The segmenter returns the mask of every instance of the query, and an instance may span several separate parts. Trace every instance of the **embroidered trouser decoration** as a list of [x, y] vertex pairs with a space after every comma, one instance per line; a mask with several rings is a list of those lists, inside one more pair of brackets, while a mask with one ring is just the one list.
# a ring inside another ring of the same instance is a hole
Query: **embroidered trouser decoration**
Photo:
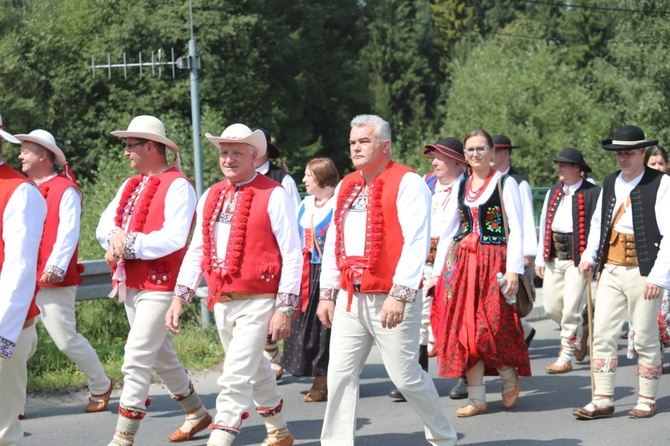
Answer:
[[651, 366], [644, 364], [640, 361], [638, 363], [639, 390], [639, 394], [643, 396], [655, 399], [659, 385], [662, 372], [662, 363], [655, 366]]
[[618, 366], [618, 357], [593, 358], [592, 360], [592, 365], [594, 374], [595, 392], [594, 392], [596, 396], [610, 396], [614, 395], [614, 382], [616, 373]]
[[139, 428], [140, 422], [146, 414], [146, 411], [121, 405], [119, 408], [119, 416], [117, 422], [116, 431], [112, 440], [107, 446], [132, 446], [133, 444], [135, 435]]

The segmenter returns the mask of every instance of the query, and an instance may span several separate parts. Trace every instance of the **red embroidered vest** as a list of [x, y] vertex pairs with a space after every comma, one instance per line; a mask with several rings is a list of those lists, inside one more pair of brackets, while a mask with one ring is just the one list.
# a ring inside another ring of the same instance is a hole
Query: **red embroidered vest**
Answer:
[[[148, 182], [137, 201], [128, 226], [129, 232], [137, 232], [147, 234], [161, 229], [165, 221], [164, 213], [166, 196], [169, 188], [173, 181], [180, 178], [189, 179], [173, 167], [160, 174], [149, 177]], [[186, 241], [184, 246], [178, 250], [161, 258], [148, 260], [138, 259], [126, 259], [125, 263], [126, 275], [126, 283], [129, 288], [157, 291], [173, 291], [175, 287], [177, 276], [187, 248]], [[142, 175], [135, 175], [127, 182], [126, 189], [138, 187], [142, 179]], [[125, 206], [123, 201], [126, 196], [125, 189], [117, 213], [117, 226], [121, 227], [120, 216]]]
[[269, 201], [272, 191], [282, 185], [263, 175], [257, 175], [250, 183], [239, 186], [233, 215], [228, 243], [224, 259], [217, 257], [214, 229], [226, 196], [232, 194], [236, 187], [227, 180], [216, 184], [210, 189], [203, 211], [203, 254], [202, 267], [205, 279], [209, 289], [209, 294], [207, 298], [208, 308], [212, 309], [222, 293], [277, 293], [281, 271], [282, 259], [278, 244], [272, 230], [268, 208]]
[[[384, 171], [372, 181], [369, 187], [367, 217], [367, 225], [370, 229], [366, 234], [365, 264], [360, 291], [371, 293], [388, 293], [393, 285], [392, 281], [401, 253], [404, 240], [398, 216], [398, 212], [396, 204], [401, 180], [405, 174], [414, 171], [407, 167], [391, 161]], [[344, 218], [349, 205], [347, 198], [356, 196], [363, 184], [363, 180], [360, 173], [356, 171], [344, 177], [339, 191], [337, 205], [334, 216], [334, 221], [338, 235], [335, 248], [338, 268], [342, 272], [346, 267], [346, 254], [344, 250], [343, 232]], [[348, 275], [343, 273], [341, 281], [341, 289], [350, 289]]]
[[81, 195], [81, 191], [78, 186], [63, 175], [56, 175], [55, 177], [41, 184], [39, 188], [47, 203], [47, 211], [44, 230], [40, 246], [37, 268], [37, 278], [40, 286], [59, 287], [73, 286], [82, 283], [77, 263], [78, 257], [78, 244], [68, 265], [63, 281], [58, 283], [44, 283], [38, 280], [41, 278], [57, 237], [57, 233], [60, 222], [59, 215], [60, 205], [63, 194], [68, 187], [75, 187]]
[[[1, 274], [5, 256], [5, 246], [3, 238], [1, 237], [2, 229], [2, 217], [8, 202], [17, 187], [23, 183], [28, 181], [28, 179], [15, 170], [3, 163], [0, 166], [0, 181], [2, 181], [2, 185], [0, 188], [0, 274]], [[26, 320], [37, 316], [40, 312], [36, 302], [36, 296], [39, 288], [36, 286], [34, 294], [26, 316]]]

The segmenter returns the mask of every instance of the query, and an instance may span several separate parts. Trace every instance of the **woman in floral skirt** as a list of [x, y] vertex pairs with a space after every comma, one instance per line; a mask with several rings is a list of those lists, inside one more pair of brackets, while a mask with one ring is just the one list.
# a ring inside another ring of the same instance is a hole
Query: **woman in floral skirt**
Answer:
[[[440, 240], [434, 266], [434, 272], [442, 271], [443, 282], [437, 289], [444, 290], [439, 298], [446, 299], [447, 310], [444, 331], [438, 354], [440, 376], [458, 378], [466, 371], [469, 401], [455, 412], [458, 417], [468, 417], [484, 413], [487, 409], [484, 376], [499, 375], [502, 380], [502, 405], [508, 409], [516, 403], [519, 393], [519, 376], [530, 376], [530, 361], [515, 303], [508, 304], [505, 298], [515, 296], [519, 286], [518, 274], [524, 273], [524, 259], [522, 249], [521, 203], [517, 183], [512, 179], [492, 169], [490, 165], [495, 149], [490, 135], [482, 129], [470, 131], [464, 140], [465, 156], [472, 170], [471, 176], [462, 181], [449, 204], [453, 217]], [[504, 297], [496, 278], [498, 272], [503, 273], [507, 283]], [[504, 206], [509, 227], [509, 239], [506, 238], [502, 214], [501, 199]], [[455, 252], [451, 270], [443, 268], [448, 252]], [[499, 191], [499, 181], [502, 188], [502, 197]]]

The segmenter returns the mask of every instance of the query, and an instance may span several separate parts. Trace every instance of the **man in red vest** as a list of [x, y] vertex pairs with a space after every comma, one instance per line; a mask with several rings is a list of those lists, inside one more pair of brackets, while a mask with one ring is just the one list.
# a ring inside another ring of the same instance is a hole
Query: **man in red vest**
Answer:
[[357, 170], [345, 177], [335, 191], [337, 198], [333, 221], [327, 232], [320, 282], [321, 292], [317, 313], [322, 323], [332, 329], [327, 383], [329, 395], [321, 436], [321, 445], [354, 446], [359, 383], [359, 376], [372, 346], [376, 344], [381, 351], [385, 366], [393, 383], [423, 420], [427, 441], [433, 445], [456, 445], [457, 435], [447, 418], [431, 377], [421, 367], [417, 361], [422, 308], [421, 285], [424, 263], [430, 248], [430, 194], [423, 179], [410, 169], [391, 160], [391, 131], [388, 123], [376, 115], [359, 115], [352, 120], [349, 142], [352, 161]]
[[[28, 134], [15, 135], [22, 143], [19, 159], [22, 163], [22, 170], [39, 188], [47, 203], [47, 216], [38, 259], [37, 276], [40, 289], [37, 296], [37, 303], [40, 309], [40, 318], [57, 347], [81, 369], [88, 378], [88, 386], [91, 393], [85, 412], [98, 412], [106, 409], [113, 387], [113, 382], [106, 374], [96, 353], [86, 338], [76, 331], [75, 303], [77, 287], [82, 281], [77, 263], [82, 199], [82, 194], [71, 173], [63, 152], [56, 144], [54, 137], [46, 130], [35, 130]], [[54, 164], [65, 167], [65, 174], [55, 173]]]
[[[171, 302], [178, 272], [185, 252], [197, 200], [193, 186], [180, 170], [178, 149], [174, 142], [165, 137], [165, 128], [160, 120], [152, 116], [143, 115], [132, 119], [126, 131], [115, 131], [111, 134], [126, 139], [124, 155], [130, 160], [130, 166], [139, 173], [125, 181], [100, 218], [96, 235], [103, 248], [107, 250], [105, 258], [112, 267], [114, 288], [110, 297], [118, 292], [120, 301], [124, 303], [131, 328], [127, 339], [123, 366], [124, 384], [120, 399], [119, 416], [114, 437], [109, 445], [132, 445], [141, 420], [146, 416], [147, 400], [153, 370], [159, 375], [175, 400], [179, 402], [187, 415], [184, 423], [169, 437], [169, 441], [186, 441], [209, 425], [211, 417], [204, 408], [173, 348], [171, 334], [165, 326], [164, 319]], [[168, 163], [166, 150], [173, 152], [175, 160], [172, 166]]]
[[0, 393], [2, 402], [0, 404], [0, 445], [16, 445], [23, 439], [24, 433], [18, 418], [25, 403], [27, 379], [27, 362], [34, 352], [37, 344], [37, 336], [33, 320], [40, 313], [35, 301], [37, 261], [40, 239], [42, 234], [46, 212], [46, 205], [37, 187], [18, 172], [6, 165], [2, 160], [2, 145], [5, 140], [16, 144], [20, 142], [5, 130], [0, 119]]
[[207, 444], [211, 446], [230, 446], [239, 432], [243, 420], [249, 416], [248, 409], [254, 406], [266, 425], [267, 437], [262, 446], [291, 446], [294, 440], [289, 431], [282, 412], [283, 402], [270, 361], [262, 354], [266, 341], [276, 342], [289, 336], [293, 312], [300, 307], [300, 286], [302, 270], [302, 254], [297, 224], [296, 202], [279, 183], [255, 171], [253, 162], [266, 152], [266, 140], [261, 130], [252, 131], [245, 124], [234, 124], [227, 127], [219, 138], [206, 133], [206, 137], [219, 149], [219, 164], [226, 179], [205, 191], [198, 204], [196, 229], [179, 274], [174, 299], [164, 321], [168, 328], [177, 334], [182, 305], [191, 301], [204, 274], [209, 292], [207, 299], [208, 308], [214, 311], [218, 332], [226, 354], [222, 374], [218, 380], [222, 388], [217, 400], [217, 412]]

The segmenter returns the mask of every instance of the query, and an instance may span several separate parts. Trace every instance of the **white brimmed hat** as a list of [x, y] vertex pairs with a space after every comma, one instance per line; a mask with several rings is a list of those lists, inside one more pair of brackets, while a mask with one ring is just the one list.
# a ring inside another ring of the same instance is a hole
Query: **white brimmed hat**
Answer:
[[4, 130], [4, 128], [1, 115], [0, 116], [0, 137], [12, 143], [16, 144], [20, 144], [20, 141], [17, 139], [12, 135]]
[[162, 122], [156, 117], [148, 115], [141, 115], [134, 118], [130, 123], [126, 131], [120, 130], [111, 132], [112, 135], [123, 138], [129, 138], [129, 137], [149, 140], [164, 144], [169, 150], [178, 155], [178, 148], [176, 144], [165, 136], [165, 128]]
[[214, 136], [207, 132], [206, 134], [207, 139], [218, 148], [221, 143], [245, 143], [251, 145], [256, 151], [259, 158], [265, 154], [267, 149], [267, 144], [265, 135], [262, 130], [258, 129], [252, 132], [252, 130], [244, 124], [237, 123], [229, 126], [224, 130], [220, 137]]
[[45, 130], [38, 129], [32, 131], [28, 134], [18, 134], [14, 136], [23, 143], [26, 142], [31, 142], [41, 146], [52, 152], [55, 156], [55, 165], [64, 166], [67, 162], [66, 157], [62, 151], [56, 144], [55, 139], [52, 134]]

